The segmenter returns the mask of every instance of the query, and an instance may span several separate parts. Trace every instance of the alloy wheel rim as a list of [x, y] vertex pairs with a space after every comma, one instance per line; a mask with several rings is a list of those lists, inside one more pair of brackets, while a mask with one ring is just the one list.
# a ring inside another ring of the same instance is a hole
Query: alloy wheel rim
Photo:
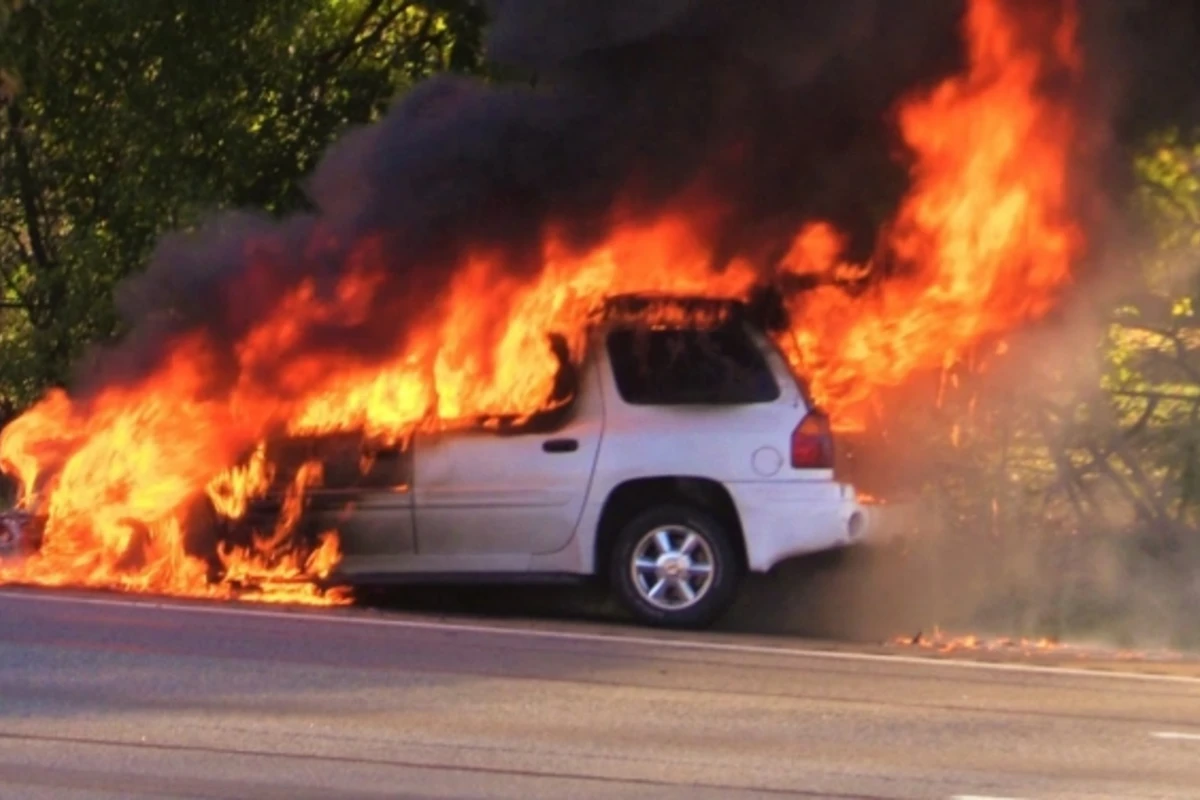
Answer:
[[634, 547], [631, 570], [634, 586], [641, 598], [658, 609], [669, 611], [680, 611], [694, 606], [710, 591], [715, 575], [715, 560], [713, 550], [706, 538], [696, 530], [684, 525], [658, 526], [645, 534]]

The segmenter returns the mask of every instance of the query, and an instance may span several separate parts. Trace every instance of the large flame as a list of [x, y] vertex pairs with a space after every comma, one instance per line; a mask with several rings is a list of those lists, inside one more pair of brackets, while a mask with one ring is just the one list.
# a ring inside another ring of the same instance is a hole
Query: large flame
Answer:
[[[1022, 322], [1043, 316], [1053, 307], [1082, 243], [1068, 210], [1068, 153], [1077, 129], [1070, 108], [1038, 96], [1038, 87], [1057, 71], [1079, 69], [1073, 4], [1059, 18], [1012, 18], [1001, 0], [972, 2], [966, 22], [970, 57], [968, 73], [901, 107], [900, 124], [904, 139], [915, 155], [914, 182], [887, 237], [885, 256], [898, 261], [899, 275], [875, 285], [865, 296], [852, 297], [829, 286], [794, 299], [799, 359], [813, 379], [815, 395], [836, 409], [843, 427], [862, 422], [863, 404], [880, 387], [899, 385], [914, 372], [951, 364], [971, 347]], [[844, 269], [835, 232], [815, 227], [799, 236], [790, 262], [807, 271]]]
[[[305, 491], [320, 480], [319, 464], [301, 470], [288, 494], [281, 526], [240, 547], [221, 546], [214, 562], [189, 554], [186, 538], [196, 500], [207, 497], [218, 514], [238, 519], [274, 477], [260, 444], [273, 435], [363, 430], [369, 436], [400, 440], [422, 424], [446, 424], [483, 414], [533, 412], [549, 394], [556, 362], [545, 343], [546, 331], [582, 332], [584, 320], [606, 294], [651, 291], [744, 296], [764, 277], [764, 265], [741, 260], [714, 274], [705, 221], [718, 203], [688, 203], [618, 225], [603, 244], [580, 254], [552, 229], [546, 232], [536, 279], [517, 281], [486, 251], [475, 252], [384, 367], [346, 352], [303, 352], [306, 330], [331, 320], [352, 321], [366, 313], [366, 299], [382, 279], [370, 240], [356, 246], [333, 300], [321, 299], [313, 285], [302, 285], [263, 317], [238, 348], [234, 388], [216, 398], [203, 390], [206, 376], [216, 369], [214, 348], [201, 332], [178, 339], [159, 368], [136, 383], [113, 386], [82, 403], [56, 390], [5, 429], [0, 439], [0, 461], [21, 482], [21, 507], [43, 521], [40, 550], [0, 568], [0, 580], [228, 597], [254, 585], [254, 598], [328, 603], [344, 599], [305, 582], [327, 576], [339, 557], [333, 531], [310, 543], [289, 535]], [[1053, 308], [1080, 245], [1067, 205], [1067, 163], [1074, 130], [1070, 109], [1042, 91], [1045, 80], [1078, 69], [1073, 12], [1018, 11], [1001, 0], [972, 0], [965, 22], [969, 58], [965, 73], [901, 104], [899, 128], [913, 159], [912, 186], [870, 264], [845, 263], [840, 233], [817, 220], [799, 229], [776, 275], [818, 277], [817, 288], [787, 297], [794, 327], [779, 342], [842, 429], [869, 424], [869, 402], [880, 390], [943, 367], [973, 347]], [[848, 280], [869, 288], [854, 293], [841, 288]]]

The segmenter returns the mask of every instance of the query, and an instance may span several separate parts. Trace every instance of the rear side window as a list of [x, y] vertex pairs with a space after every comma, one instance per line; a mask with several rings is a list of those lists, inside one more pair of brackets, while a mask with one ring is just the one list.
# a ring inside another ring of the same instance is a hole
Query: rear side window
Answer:
[[636, 330], [626, 329], [611, 332], [606, 342], [619, 393], [627, 403], [638, 405], [737, 404], [772, 402], [780, 396], [779, 387], [765, 359], [745, 330], [734, 325], [713, 329]]

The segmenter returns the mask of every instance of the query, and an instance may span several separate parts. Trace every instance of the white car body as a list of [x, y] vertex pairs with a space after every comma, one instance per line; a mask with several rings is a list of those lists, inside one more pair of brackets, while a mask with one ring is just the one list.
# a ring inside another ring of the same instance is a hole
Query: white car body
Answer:
[[[354, 494], [354, 526], [343, 530], [345, 554], [337, 572], [350, 581], [409, 576], [588, 576], [603, 573], [605, 515], [616, 499], [667, 484], [725, 494], [722, 508], [732, 507], [746, 570], [765, 573], [784, 559], [854, 544], [865, 537], [868, 516], [851, 486], [836, 481], [832, 468], [793, 469], [789, 453], [791, 434], [811, 409], [783, 357], [764, 334], [748, 328], [780, 389], [774, 401], [728, 405], [633, 405], [621, 398], [601, 329], [594, 331], [580, 373], [570, 418], [552, 432], [498, 433], [484, 429], [418, 434], [407, 451], [412, 469], [400, 469], [392, 485]], [[340, 528], [347, 519], [335, 501], [316, 509], [321, 525]]]

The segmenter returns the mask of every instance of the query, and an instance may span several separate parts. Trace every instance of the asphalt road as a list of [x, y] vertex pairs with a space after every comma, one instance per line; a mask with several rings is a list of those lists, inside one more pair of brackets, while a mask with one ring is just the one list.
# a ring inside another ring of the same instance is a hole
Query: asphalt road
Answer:
[[798, 640], [765, 640], [716, 634], [682, 636], [563, 623], [474, 622], [356, 611], [304, 612], [0, 591], [0, 799], [13, 798], [556, 798], [712, 798], [793, 796], [843, 798], [1200, 798], [1200, 678], [1128, 676], [815, 650]]

